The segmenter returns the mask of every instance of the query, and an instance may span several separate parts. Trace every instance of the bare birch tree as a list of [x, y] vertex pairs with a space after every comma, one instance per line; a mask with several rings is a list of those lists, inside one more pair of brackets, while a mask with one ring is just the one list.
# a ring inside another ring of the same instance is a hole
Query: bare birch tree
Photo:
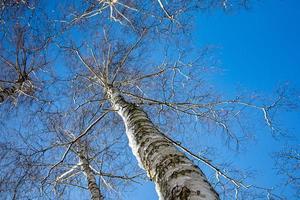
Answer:
[[295, 191], [295, 198], [299, 198], [300, 196], [299, 192], [300, 186], [300, 154], [299, 145], [290, 145], [286, 147], [280, 152], [274, 153], [274, 157], [276, 161], [276, 168], [278, 171], [278, 173], [284, 175], [284, 184], [287, 186], [292, 186], [292, 187]]
[[[77, 47], [60, 47], [73, 53], [90, 74], [89, 77], [85, 71], [81, 76], [86, 76], [90, 83], [89, 87], [98, 93], [96, 99], [104, 99], [111, 105], [111, 109], [119, 115], [123, 120], [130, 147], [139, 164], [147, 173], [150, 180], [154, 181], [158, 195], [162, 199], [219, 199], [219, 195], [207, 180], [201, 169], [191, 161], [187, 155], [191, 156], [200, 161], [210, 168], [219, 176], [230, 182], [235, 188], [250, 189], [243, 182], [233, 178], [211, 163], [208, 159], [197, 156], [161, 131], [161, 128], [154, 124], [145, 110], [150, 105], [159, 109], [157, 113], [149, 113], [154, 117], [160, 117], [170, 113], [179, 119], [194, 118], [202, 124], [210, 124], [223, 131], [229, 139], [238, 145], [239, 141], [238, 131], [232, 127], [231, 123], [241, 123], [240, 118], [243, 114], [242, 110], [246, 108], [261, 113], [262, 119], [272, 132], [276, 133], [277, 129], [270, 114], [277, 107], [286, 104], [287, 99], [283, 92], [271, 103], [259, 106], [258, 98], [254, 99], [238, 96], [233, 99], [223, 99], [204, 89], [201, 93], [200, 81], [195, 76], [201, 67], [203, 55], [189, 62], [184, 60], [181, 56], [173, 62], [164, 60], [161, 65], [151, 68], [148, 60], [137, 56], [143, 55], [143, 39], [147, 33], [146, 29], [132, 44], [126, 44], [109, 40], [109, 34], [104, 30], [104, 37], [96, 49], [89, 48], [93, 45], [87, 45], [86, 57]], [[180, 81], [184, 85], [181, 89], [174, 81]], [[178, 123], [173, 130], [178, 130]], [[147, 73], [140, 71], [143, 67]], [[259, 189], [268, 190], [263, 188], [255, 187]], [[185, 89], [188, 94], [181, 90]], [[140, 48], [142, 52], [137, 53]], [[152, 85], [147, 88], [147, 84]], [[89, 104], [90, 100], [85, 102]], [[136, 68], [136, 64], [140, 65]]]
[[41, 170], [38, 164], [40, 161], [40, 156], [31, 156], [28, 151], [25, 150], [24, 145], [22, 148], [20, 144], [6, 142], [5, 144], [1, 142], [0, 146], [1, 152], [0, 164], [1, 168], [0, 173], [0, 194], [1, 198], [6, 199], [27, 199], [31, 198], [33, 199], [41, 197], [39, 191], [39, 177], [41, 177]]
[[[115, 133], [114, 129], [107, 126], [106, 112], [101, 114], [99, 107], [100, 117], [98, 112], [90, 111], [81, 108], [80, 103], [75, 110], [71, 109], [69, 113], [52, 113], [46, 118], [48, 125], [48, 132], [56, 135], [52, 144], [44, 148], [55, 152], [57, 151], [59, 156], [54, 159], [57, 161], [49, 166], [48, 171], [41, 184], [53, 186], [58, 196], [64, 197], [67, 189], [63, 187], [67, 185], [70, 191], [74, 191], [74, 186], [87, 189], [90, 193], [92, 199], [104, 199], [119, 198], [119, 194], [121, 190], [132, 182], [138, 181], [142, 174], [136, 171], [131, 165], [129, 160], [120, 155], [119, 148], [123, 149], [123, 154], [125, 153], [121, 139], [122, 135]], [[81, 179], [83, 173], [86, 180]], [[93, 106], [94, 109], [100, 106], [98, 105]], [[74, 95], [77, 95], [74, 89]]]

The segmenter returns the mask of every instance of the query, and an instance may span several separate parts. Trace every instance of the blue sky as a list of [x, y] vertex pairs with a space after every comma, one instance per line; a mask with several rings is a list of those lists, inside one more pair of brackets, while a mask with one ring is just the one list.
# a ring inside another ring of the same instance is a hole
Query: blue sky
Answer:
[[[291, 0], [267, 0], [257, 2], [253, 4], [250, 10], [224, 14], [225, 13], [211, 13], [199, 14], [196, 19], [196, 31], [192, 36], [196, 45], [202, 46], [210, 44], [217, 47], [218, 57], [221, 63], [222, 73], [214, 78], [217, 87], [223, 91], [231, 93], [233, 88], [240, 86], [250, 91], [257, 91], [264, 94], [271, 94], [280, 84], [288, 82], [290, 86], [300, 90], [300, 81], [299, 77], [300, 73], [300, 22], [299, 1]], [[255, 183], [265, 186], [271, 186], [271, 184], [278, 184], [280, 179], [274, 177], [275, 172], [269, 170], [273, 168], [272, 161], [269, 156], [272, 152], [281, 148], [283, 144], [271, 138], [268, 134], [268, 130], [261, 130], [257, 136], [259, 140], [240, 157], [236, 163], [244, 167], [249, 167], [258, 171], [259, 177]], [[126, 199], [131, 200], [139, 200], [137, 199], [150, 200], [157, 199], [153, 184], [149, 182], [146, 184], [132, 188], [132, 192], [125, 193]], [[297, 135], [300, 129], [300, 116], [299, 112], [294, 112], [281, 117], [284, 124]], [[295, 141], [288, 141], [296, 143]]]
[[250, 10], [225, 15], [212, 13], [199, 16], [197, 24], [197, 34], [194, 38], [201, 44], [212, 44], [220, 47], [220, 59], [222, 63], [222, 67], [226, 72], [220, 81], [230, 85], [238, 83], [250, 89], [254, 89], [268, 91], [280, 82], [289, 81], [293, 84], [299, 87], [300, 83], [298, 76], [300, 69], [300, 53], [299, 49], [300, 41], [299, 37], [300, 33], [300, 28], [299, 24], [300, 14], [297, 8], [300, 2], [289, 0], [268, 0], [255, 3]]

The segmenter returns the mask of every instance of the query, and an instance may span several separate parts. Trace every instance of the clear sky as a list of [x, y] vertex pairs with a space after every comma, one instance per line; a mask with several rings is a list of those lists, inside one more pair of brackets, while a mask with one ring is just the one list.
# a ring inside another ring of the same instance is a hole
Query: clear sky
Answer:
[[[300, 36], [300, 1], [294, 0], [266, 0], [253, 3], [250, 10], [227, 14], [214, 12], [210, 13], [200, 14], [197, 18], [197, 30], [193, 35], [193, 40], [200, 46], [211, 44], [217, 46], [218, 58], [221, 62], [221, 67], [223, 71], [216, 79], [217, 87], [222, 90], [229, 93], [238, 85], [251, 91], [256, 91], [268, 94], [272, 93], [276, 87], [283, 83], [288, 82], [294, 88], [300, 89]], [[272, 161], [269, 156], [272, 152], [281, 148], [278, 142], [274, 140], [269, 136], [267, 131], [263, 130], [258, 137], [259, 141], [255, 144], [254, 148], [250, 148], [236, 163], [244, 167], [249, 167], [252, 169], [258, 170], [259, 178], [256, 183], [262, 186], [268, 186], [279, 184], [279, 179], [274, 177], [275, 172], [270, 170], [274, 167]], [[137, 186], [130, 192], [126, 193], [126, 199], [131, 200], [150, 200], [157, 199], [153, 184], [149, 182], [141, 186]], [[297, 135], [300, 129], [300, 115], [298, 111], [284, 116], [282, 122]]]

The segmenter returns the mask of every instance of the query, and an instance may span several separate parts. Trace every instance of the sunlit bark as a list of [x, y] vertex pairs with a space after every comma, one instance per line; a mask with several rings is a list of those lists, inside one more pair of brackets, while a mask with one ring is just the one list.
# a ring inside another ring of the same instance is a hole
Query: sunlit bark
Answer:
[[124, 100], [124, 99], [116, 89], [112, 88], [108, 88], [107, 95], [113, 107], [122, 118], [126, 128], [126, 132], [129, 142], [129, 144], [140, 166], [145, 169], [150, 179], [154, 181], [158, 195], [161, 200], [172, 200], [176, 199], [181, 200], [215, 200], [219, 199], [219, 196], [210, 184], [201, 170], [195, 165], [169, 141], [164, 137], [151, 121], [145, 112], [140, 108], [135, 105]]

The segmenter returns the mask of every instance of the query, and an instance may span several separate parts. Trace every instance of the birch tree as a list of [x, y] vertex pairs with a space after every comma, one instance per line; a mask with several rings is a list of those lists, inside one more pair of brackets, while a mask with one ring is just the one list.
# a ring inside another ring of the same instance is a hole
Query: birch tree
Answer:
[[46, 20], [46, 16], [43, 13], [42, 9], [34, 8], [39, 5], [35, 2], [23, 1], [3, 1], [2, 4], [3, 15], [8, 19], [1, 25], [0, 34], [1, 41], [0, 50], [0, 102], [1, 104], [7, 101], [13, 102], [16, 105], [18, 101], [22, 102], [26, 99], [33, 100], [39, 100], [38, 93], [41, 94], [45, 80], [45, 75], [42, 75], [49, 61], [46, 52], [52, 37], [52, 33], [49, 26], [50, 22]]
[[[81, 108], [78, 104], [76, 110], [71, 109], [68, 113], [51, 113], [46, 119], [48, 126], [48, 134], [54, 134], [56, 139], [48, 146], [43, 148], [51, 152], [56, 152], [59, 156], [55, 158], [55, 162], [51, 162], [43, 179], [42, 184], [49, 189], [53, 187], [56, 192], [56, 196], [62, 198], [66, 198], [67, 191], [75, 191], [74, 187], [86, 188], [89, 192], [92, 199], [114, 199], [119, 198], [120, 191], [132, 182], [138, 181], [141, 174], [135, 174], [137, 173], [134, 167], [130, 166], [130, 160], [126, 160], [122, 161], [123, 158], [116, 152], [119, 148], [123, 149], [123, 154], [125, 153], [124, 149], [120, 145], [122, 141], [119, 134], [114, 133], [114, 128], [107, 127], [105, 120], [107, 121], [105, 112], [96, 117], [100, 113]], [[78, 130], [80, 133], [76, 133]]]
[[299, 198], [300, 194], [299, 195], [300, 180], [299, 176], [300, 170], [299, 171], [300, 161], [299, 145], [295, 144], [297, 145], [291, 145], [287, 146], [280, 152], [274, 153], [274, 158], [276, 161], [276, 170], [277, 168], [279, 174], [283, 174], [284, 176], [284, 185], [287, 186], [292, 186], [295, 192], [294, 196], [295, 198]]
[[[94, 50], [90, 45], [86, 45], [87, 50], [81, 50], [73, 46], [69, 47], [61, 46], [61, 48], [66, 50], [73, 54], [87, 71], [82, 73], [90, 83], [89, 88], [96, 92], [95, 99], [105, 99], [110, 106], [112, 110], [122, 118], [125, 128], [130, 147], [139, 164], [147, 173], [149, 179], [153, 181], [160, 199], [219, 199], [219, 195], [208, 181], [203, 172], [187, 155], [199, 160], [215, 172], [218, 178], [220, 176], [231, 183], [234, 187], [248, 190], [249, 186], [225, 173], [204, 157], [198, 156], [174, 140], [161, 130], [150, 118], [146, 112], [147, 106], [155, 106], [159, 112], [151, 113], [152, 117], [160, 117], [169, 113], [185, 121], [186, 117], [195, 118], [199, 123], [210, 124], [225, 133], [230, 141], [238, 145], [240, 136], [230, 124], [241, 120], [243, 108], [247, 108], [262, 114], [261, 118], [273, 133], [277, 129], [270, 114], [277, 107], [286, 104], [287, 100], [285, 93], [280, 93], [274, 101], [266, 105], [259, 105], [259, 98], [253, 99], [246, 97], [237, 97], [233, 99], [223, 99], [209, 91], [202, 92], [199, 86], [200, 82], [194, 75], [198, 74], [202, 70], [201, 65], [205, 63], [205, 53], [200, 55], [190, 62], [184, 60], [184, 56], [180, 53], [176, 61], [167, 61], [168, 57], [158, 66], [151, 68], [147, 58], [143, 59], [143, 53], [135, 53], [143, 48], [143, 40], [147, 32], [146, 30], [131, 44], [125, 44], [115, 40], [110, 40], [107, 31], [103, 31], [104, 37]], [[183, 84], [182, 88], [175, 84], [175, 80]], [[263, 191], [268, 189], [252, 186]], [[143, 68], [148, 73], [138, 70]], [[85, 57], [81, 51], [87, 52]], [[184, 95], [183, 88], [188, 94]], [[170, 130], [179, 130], [177, 127]], [[134, 67], [139, 63], [139, 68]], [[87, 105], [91, 102], [86, 100]], [[141, 65], [140, 60], [144, 60]], [[146, 86], [150, 84], [152, 88]], [[182, 97], [187, 98], [182, 101]]]
[[15, 142], [5, 142], [1, 141], [0, 146], [1, 151], [0, 158], [0, 164], [1, 168], [0, 173], [0, 192], [1, 198], [6, 199], [25, 199], [32, 198], [36, 199], [41, 197], [39, 191], [39, 177], [41, 177], [41, 169], [38, 164], [42, 161], [39, 155], [30, 155], [29, 149], [25, 149], [26, 145]]
[[133, 152], [140, 164], [147, 172], [149, 178], [155, 182], [158, 195], [160, 199], [219, 199], [218, 195], [209, 183], [201, 170], [196, 166], [183, 154], [179, 152], [171, 142], [167, 140], [152, 122], [144, 111], [133, 104], [126, 101], [124, 99], [116, 89], [112, 87], [108, 87], [107, 92], [109, 100], [114, 108], [122, 118], [126, 127], [126, 133]]
[[[67, 171], [62, 174], [56, 178], [56, 182], [58, 183], [64, 181], [78, 173], [78, 170], [82, 170], [82, 171], [85, 175], [87, 181], [88, 189], [91, 195], [91, 199], [94, 200], [100, 200], [104, 199], [96, 180], [94, 169], [91, 167], [89, 157], [87, 151], [87, 147], [84, 143], [79, 140], [78, 139], [77, 145], [73, 145], [76, 146], [72, 148], [73, 152], [77, 155], [78, 159], [78, 163], [73, 166]], [[65, 135], [72, 140], [73, 140], [77, 139], [75, 135], [67, 131], [63, 131]]]

